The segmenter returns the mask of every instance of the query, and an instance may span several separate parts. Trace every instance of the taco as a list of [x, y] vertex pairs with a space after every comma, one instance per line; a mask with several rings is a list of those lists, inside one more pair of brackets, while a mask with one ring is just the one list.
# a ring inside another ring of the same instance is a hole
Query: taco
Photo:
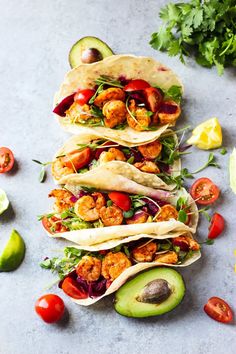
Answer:
[[183, 85], [173, 71], [151, 58], [128, 55], [115, 55], [93, 64], [82, 64], [67, 73], [63, 83], [55, 96], [53, 113], [57, 114], [59, 122], [64, 129], [76, 135], [82, 132], [90, 134], [95, 133], [104, 138], [112, 140], [116, 139], [130, 143], [139, 143], [151, 141], [161, 135], [168, 126], [174, 125], [181, 112], [179, 101], [183, 92]]
[[125, 283], [127, 279], [148, 268], [159, 266], [184, 267], [190, 265], [201, 257], [200, 249], [200, 245], [195, 241], [190, 233], [184, 233], [179, 236], [162, 239], [158, 237], [147, 236], [146, 238], [141, 238], [137, 235], [130, 238], [115, 240], [95, 246], [79, 247], [66, 247], [64, 250], [64, 255], [61, 259], [55, 258], [51, 259], [47, 258], [41, 263], [41, 267], [45, 268], [57, 273], [61, 280], [59, 284], [60, 288], [77, 304], [87, 306], [114, 292]]
[[116, 142], [101, 138], [94, 134], [80, 134], [69, 139], [57, 153], [53, 159], [51, 171], [54, 179], [56, 183], [63, 184], [63, 176], [69, 178], [73, 175], [82, 173], [86, 175], [87, 171], [98, 169], [103, 170], [105, 175], [107, 170], [116, 174], [120, 174], [140, 184], [150, 187], [170, 190], [175, 187], [175, 181], [174, 177], [179, 175], [181, 170], [181, 166], [179, 146], [177, 135], [171, 130], [167, 130], [164, 135], [153, 141], [144, 144], [127, 146]]

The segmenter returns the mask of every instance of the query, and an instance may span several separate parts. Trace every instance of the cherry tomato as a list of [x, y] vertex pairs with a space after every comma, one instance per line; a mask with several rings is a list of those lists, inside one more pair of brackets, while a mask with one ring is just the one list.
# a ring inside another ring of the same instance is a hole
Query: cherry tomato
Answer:
[[218, 187], [208, 178], [201, 178], [197, 180], [196, 180], [190, 189], [190, 193], [193, 198], [198, 204], [207, 205], [214, 203], [218, 198], [220, 193], [220, 191]]
[[64, 302], [63, 301], [59, 296], [52, 294], [47, 294], [42, 296], [36, 301], [35, 308], [36, 313], [47, 323], [52, 323], [56, 322], [62, 318], [65, 308]]
[[63, 225], [62, 226], [61, 219], [60, 219], [55, 216], [48, 218], [45, 216], [44, 218], [43, 216], [42, 223], [43, 225], [46, 230], [47, 231], [51, 234], [64, 232], [68, 231], [67, 227]]
[[144, 94], [149, 111], [150, 109], [152, 112], [156, 112], [159, 108], [163, 98], [161, 93], [158, 89], [151, 87], [144, 89]]
[[61, 286], [63, 291], [69, 296], [75, 299], [84, 299], [88, 297], [88, 295], [82, 287], [73, 279], [69, 277], [66, 277], [63, 281]]
[[112, 192], [108, 194], [108, 196], [112, 201], [113, 203], [123, 210], [126, 211], [130, 210], [131, 206], [131, 200], [129, 196], [127, 194], [119, 192]]
[[124, 88], [124, 91], [129, 92], [143, 90], [149, 87], [150, 87], [150, 85], [147, 81], [140, 79], [133, 79], [135, 80], [131, 80]]
[[12, 152], [9, 148], [3, 147], [1, 147], [0, 150], [0, 173], [4, 173], [10, 171], [12, 168], [14, 164], [14, 156]]
[[222, 299], [217, 297], [211, 297], [205, 305], [204, 308], [205, 313], [210, 317], [219, 322], [226, 323], [230, 323], [233, 319], [233, 314], [232, 310], [228, 304]]
[[218, 237], [223, 231], [224, 230], [225, 222], [224, 218], [219, 214], [218, 213], [214, 213], [213, 218], [212, 216], [211, 223], [209, 229], [208, 238], [210, 239], [214, 239]]
[[81, 89], [75, 94], [74, 98], [74, 102], [75, 100], [79, 105], [84, 106], [82, 105], [87, 104], [91, 97], [95, 94], [95, 90], [93, 89]]
[[76, 150], [69, 153], [64, 157], [62, 157], [62, 161], [66, 167], [71, 168], [76, 170], [76, 171], [84, 167], [89, 163], [91, 159], [92, 153], [91, 149], [88, 147], [86, 147], [86, 148], [80, 151]]

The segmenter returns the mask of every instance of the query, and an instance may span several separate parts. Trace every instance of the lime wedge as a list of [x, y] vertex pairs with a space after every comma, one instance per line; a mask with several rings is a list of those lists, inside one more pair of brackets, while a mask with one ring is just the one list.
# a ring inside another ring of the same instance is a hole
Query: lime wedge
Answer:
[[6, 194], [4, 190], [0, 189], [0, 215], [7, 209], [9, 205], [9, 201]]
[[230, 186], [234, 193], [236, 194], [236, 148], [234, 148], [230, 156], [229, 164], [230, 182]]
[[17, 231], [13, 230], [9, 239], [0, 257], [0, 271], [4, 272], [11, 271], [12, 271], [19, 267], [19, 266], [23, 260], [25, 253], [25, 245], [24, 241]]

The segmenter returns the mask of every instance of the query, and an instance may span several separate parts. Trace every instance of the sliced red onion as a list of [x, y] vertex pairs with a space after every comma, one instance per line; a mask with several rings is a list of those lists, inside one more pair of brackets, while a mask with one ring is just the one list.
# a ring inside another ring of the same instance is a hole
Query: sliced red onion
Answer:
[[79, 199], [75, 196], [70, 197], [70, 201], [73, 203], [77, 203], [75, 202]]
[[180, 144], [178, 150], [180, 151], [178, 152], [183, 152], [192, 147], [192, 145]]
[[118, 79], [120, 81], [121, 85], [125, 86], [132, 80], [127, 79], [126, 76], [122, 75], [120, 75]]
[[93, 298], [96, 297], [101, 296], [105, 293], [107, 288], [106, 287], [107, 280], [105, 279], [101, 279], [103, 280], [100, 280], [88, 283], [88, 291], [89, 297]]
[[178, 106], [165, 101], [161, 103], [160, 107], [159, 112], [169, 114], [173, 114], [177, 112], [178, 108]]
[[82, 190], [81, 189], [77, 195], [77, 199], [78, 199], [84, 196], [90, 194], [87, 192]]
[[66, 113], [65, 113], [70, 107], [73, 103], [74, 101], [74, 97], [75, 93], [72, 94], [66, 97], [54, 108], [53, 112], [62, 117], [66, 116]]
[[166, 173], [169, 173], [170, 171], [170, 166], [167, 164], [163, 162], [159, 162], [158, 160], [158, 166], [160, 169], [162, 171]]
[[139, 91], [140, 92], [135, 92], [130, 94], [130, 97], [136, 101], [138, 101], [138, 103], [145, 103], [145, 99], [142, 93]]
[[82, 279], [81, 277], [77, 276], [76, 281], [81, 288], [87, 293], [89, 292], [89, 286], [86, 280]]

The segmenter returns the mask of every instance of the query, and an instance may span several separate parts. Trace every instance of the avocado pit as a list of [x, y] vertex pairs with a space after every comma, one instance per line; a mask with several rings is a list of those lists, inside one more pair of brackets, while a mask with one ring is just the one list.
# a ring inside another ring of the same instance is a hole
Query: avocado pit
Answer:
[[81, 55], [81, 61], [84, 63], [88, 64], [99, 61], [103, 59], [101, 52], [98, 49], [94, 48], [88, 48], [83, 51]]
[[162, 303], [163, 302], [169, 298], [172, 292], [171, 288], [169, 284], [166, 280], [162, 279], [156, 279], [146, 284], [141, 293], [136, 299], [138, 301], [143, 303], [158, 304]]

